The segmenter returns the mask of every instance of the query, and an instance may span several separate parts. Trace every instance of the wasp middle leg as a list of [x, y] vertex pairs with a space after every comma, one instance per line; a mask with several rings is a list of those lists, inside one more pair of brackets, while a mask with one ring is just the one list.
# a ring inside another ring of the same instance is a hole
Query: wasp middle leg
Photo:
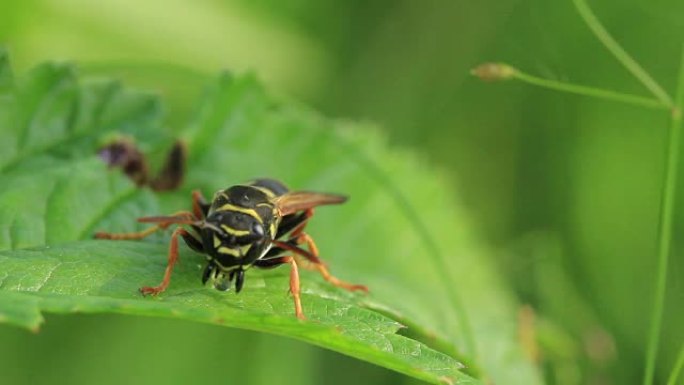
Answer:
[[[357, 284], [353, 284], [339, 279], [331, 274], [323, 262], [314, 254], [311, 251], [303, 249], [288, 242], [276, 241], [273, 242], [276, 247], [293, 253], [296, 259], [298, 259], [303, 267], [316, 270], [320, 273], [325, 280], [334, 285], [350, 291], [362, 291], [367, 293], [369, 290], [365, 285]], [[296, 257], [304, 258], [302, 260]]]
[[[196, 222], [205, 218], [210, 205], [203, 196], [200, 191], [196, 190], [192, 194], [192, 212], [186, 211], [179, 211], [169, 216], [149, 217], [138, 218], [138, 222], [147, 223], [157, 223], [154, 226], [138, 232], [120, 233], [98, 232], [93, 236], [97, 239], [122, 240], [135, 240], [142, 239], [160, 230], [164, 230], [173, 224], [190, 224], [198, 234], [201, 230], [196, 226], [188, 222]], [[193, 249], [197, 249], [188, 243]]]

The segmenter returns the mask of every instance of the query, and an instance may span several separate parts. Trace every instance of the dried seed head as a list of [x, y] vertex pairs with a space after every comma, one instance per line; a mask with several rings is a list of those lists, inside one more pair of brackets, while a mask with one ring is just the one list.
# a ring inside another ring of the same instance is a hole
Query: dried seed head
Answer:
[[471, 70], [471, 74], [479, 78], [484, 81], [493, 81], [506, 80], [511, 79], [514, 75], [516, 71], [513, 67], [503, 63], [484, 63]]

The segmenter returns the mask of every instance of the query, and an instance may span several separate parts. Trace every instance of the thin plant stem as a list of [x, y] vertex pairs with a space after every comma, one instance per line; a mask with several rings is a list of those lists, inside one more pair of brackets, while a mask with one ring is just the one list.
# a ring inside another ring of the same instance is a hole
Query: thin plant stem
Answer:
[[511, 77], [527, 83], [545, 88], [608, 100], [636, 105], [647, 108], [658, 109], [671, 109], [668, 105], [658, 100], [650, 98], [591, 87], [541, 78], [531, 75], [525, 73], [515, 69]]
[[684, 345], [683, 343], [680, 349], [678, 355], [675, 365], [667, 381], [667, 385], [675, 385], [684, 366]]
[[672, 99], [664, 89], [634, 60], [606, 30], [588, 6], [585, 0], [572, 0], [580, 15], [594, 34], [601, 42], [632, 75], [636, 77], [655, 97], [670, 108], [674, 108]]
[[666, 171], [662, 195], [660, 218], [658, 252], [656, 290], [654, 295], [653, 310], [651, 319], [643, 385], [649, 385], [653, 383], [663, 315], [667, 276], [668, 262], [672, 240], [672, 226], [674, 213], [676, 186], [677, 168], [679, 157], [679, 145], [681, 133], [682, 114], [681, 107], [684, 101], [684, 48], [683, 46], [678, 79], [676, 105], [672, 111], [672, 116], [668, 139]]
[[665, 110], [671, 110], [670, 106], [656, 99], [588, 86], [581, 85], [543, 78], [523, 72], [505, 63], [484, 63], [471, 70], [471, 74], [485, 81], [498, 81], [514, 79], [536, 86], [553, 90], [570, 93], [634, 105], [646, 108]]

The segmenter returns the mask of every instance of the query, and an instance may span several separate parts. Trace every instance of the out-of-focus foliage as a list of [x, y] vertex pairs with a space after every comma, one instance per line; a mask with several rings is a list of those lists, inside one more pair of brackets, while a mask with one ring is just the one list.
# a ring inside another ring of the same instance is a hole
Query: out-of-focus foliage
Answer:
[[[89, 62], [87, 70], [118, 74], [141, 84], [157, 83], [174, 103], [167, 124], [177, 129], [205, 75], [221, 67], [254, 68], [270, 87], [304, 100], [331, 115], [380, 121], [395, 143], [421, 149], [434, 164], [449, 172], [483, 232], [500, 251], [497, 262], [523, 299], [536, 309], [543, 362], [548, 364], [549, 377], [565, 384], [594, 380], [606, 383], [634, 383], [640, 379], [653, 290], [657, 222], [667, 118], [661, 113], [511, 84], [486, 85], [468, 78], [468, 69], [482, 61], [501, 60], [542, 76], [645, 95], [645, 90], [606, 53], [580, 20], [570, 1], [489, 1], [471, 2], [447, 0], [411, 1], [253, 1], [151, 2], [139, 3], [36, 0], [4, 2], [0, 19], [0, 41], [7, 44], [23, 69], [46, 59], [63, 58]], [[609, 30], [662, 85], [672, 92], [684, 30], [684, 2], [676, 0], [618, 2], [599, 0], [589, 3]], [[684, 338], [682, 237], [678, 237], [684, 220], [678, 205], [662, 340], [657, 375], [660, 382], [665, 380]]]

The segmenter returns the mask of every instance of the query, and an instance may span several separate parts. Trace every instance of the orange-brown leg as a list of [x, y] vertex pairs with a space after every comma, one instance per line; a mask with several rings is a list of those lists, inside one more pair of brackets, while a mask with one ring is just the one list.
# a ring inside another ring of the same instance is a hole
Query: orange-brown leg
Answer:
[[139, 218], [138, 221], [143, 223], [158, 222], [156, 225], [138, 232], [124, 233], [118, 233], [98, 232], [93, 236], [97, 239], [122, 240], [137, 240], [142, 239], [156, 232], [157, 231], [165, 229], [172, 224], [188, 222], [196, 220], [194, 214], [186, 211], [180, 211], [169, 216], [161, 217], [147, 217]]
[[205, 218], [205, 211], [208, 210], [209, 204], [205, 198], [199, 190], [194, 190], [192, 193], [192, 202], [193, 212], [196, 218], [201, 219]]
[[295, 315], [300, 319], [304, 320], [305, 318], [302, 308], [300, 297], [300, 287], [298, 269], [298, 265], [294, 257], [290, 256], [283, 256], [267, 259], [261, 259], [254, 262], [255, 267], [268, 269], [287, 263], [291, 263], [290, 280], [290, 292], [293, 297], [295, 308]]
[[312, 208], [305, 211], [305, 215], [302, 223], [295, 227], [290, 235], [290, 239], [295, 239], [297, 244], [301, 244], [306, 243], [311, 255], [307, 256], [307, 258], [309, 261], [315, 264], [319, 264], [324, 266], [325, 264], [319, 257], [319, 251], [312, 238], [306, 233], [304, 231], [308, 223], [308, 219], [312, 217], [314, 212]]
[[294, 229], [292, 233], [292, 238], [296, 238], [296, 242], [299, 244], [306, 244], [309, 251], [309, 253], [298, 253], [296, 254], [305, 257], [307, 261], [312, 263], [314, 269], [316, 269], [323, 277], [327, 281], [334, 285], [350, 291], [356, 291], [356, 290], [368, 292], [368, 288], [364, 285], [356, 284], [352, 284], [341, 280], [331, 274], [322, 260], [320, 260], [318, 248], [313, 240], [304, 230], [308, 223], [308, 219], [313, 215], [313, 209], [306, 210], [306, 217], [307, 219]]
[[[293, 252], [296, 258], [298, 256], [305, 258], [304, 262], [309, 262], [313, 268], [321, 274], [325, 280], [334, 285], [350, 291], [361, 291], [368, 292], [368, 288], [364, 285], [348, 283], [348, 282], [341, 280], [331, 274], [323, 262], [318, 257], [318, 248], [308, 234], [301, 232], [300, 233], [297, 238], [297, 243], [306, 243], [309, 249], [309, 251], [282, 241], [273, 241], [274, 245], [283, 249]], [[302, 266], [307, 266], [307, 264], [303, 262]]]
[[154, 296], [166, 290], [169, 284], [173, 268], [178, 258], [178, 236], [191, 236], [185, 229], [178, 227], [172, 233], [168, 256], [168, 262], [162, 282], [158, 286], [152, 287], [144, 287], [140, 288], [140, 292], [144, 295], [150, 294]]
[[294, 228], [291, 233], [291, 238], [297, 237], [303, 232], [306, 227], [308, 223], [308, 220], [312, 217], [314, 213], [314, 209], [308, 209], [304, 211], [304, 218], [303, 218], [301, 223]]
[[295, 309], [295, 314], [298, 319], [302, 320], [306, 319], [303, 313], [300, 296], [300, 286], [298, 270], [297, 264], [295, 258], [291, 257], [286, 257], [286, 263], [291, 263], [290, 280], [290, 291], [293, 297]]
[[93, 236], [97, 239], [122, 240], [135, 240], [144, 238], [152, 234], [161, 229], [166, 228], [161, 225], [156, 225], [146, 229], [138, 232], [124, 233], [118, 233], [98, 232]]

